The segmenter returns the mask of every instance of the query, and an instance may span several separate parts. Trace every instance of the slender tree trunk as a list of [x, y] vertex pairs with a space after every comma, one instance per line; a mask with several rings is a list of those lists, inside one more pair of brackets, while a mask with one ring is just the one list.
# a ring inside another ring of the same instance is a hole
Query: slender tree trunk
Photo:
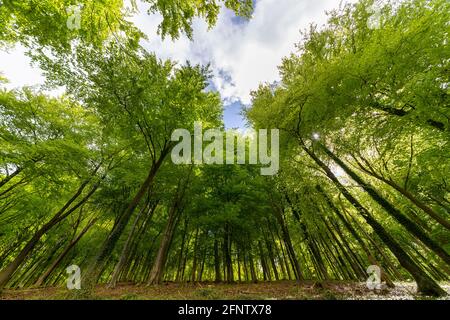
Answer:
[[[291, 280], [296, 277], [292, 277], [289, 263], [285, 248], [285, 245], [281, 238], [280, 237], [278, 233], [277, 236], [280, 240], [280, 244], [283, 260], [287, 274], [289, 280]], [[295, 274], [295, 271], [294, 272]]]
[[290, 279], [290, 276], [288, 276], [287, 271], [285, 267], [283, 255], [284, 255], [283, 248], [282, 244], [280, 244], [281, 249], [281, 253], [280, 255], [280, 250], [277, 249], [278, 246], [276, 241], [272, 230], [271, 231], [271, 226], [269, 222], [268, 227], [269, 232], [270, 236], [270, 239], [275, 246], [275, 253], [280, 266], [282, 271], [283, 276], [283, 280], [284, 280], [288, 278]]
[[16, 249], [21, 247], [22, 244], [27, 237], [27, 235], [25, 232], [21, 232], [16, 240], [7, 247], [2, 253], [2, 255], [0, 255], [0, 269], [3, 265], [3, 262], [7, 260], [5, 259], [14, 252], [15, 252]]
[[177, 266], [177, 270], [175, 280], [177, 282], [181, 281], [181, 276], [180, 278], [183, 258], [185, 249], [186, 237], [188, 230], [188, 218], [185, 218], [184, 223], [184, 228], [183, 230], [182, 241], [179, 256]]
[[226, 270], [226, 280], [229, 284], [230, 283], [234, 282], [234, 276], [232, 264], [231, 249], [232, 242], [231, 241], [231, 235], [230, 228], [228, 223], [227, 222], [225, 226], [224, 249], [225, 260]]
[[316, 270], [319, 276], [320, 277], [326, 280], [329, 278], [327, 272], [326, 268], [317, 246], [314, 240], [311, 236], [307, 227], [303, 221], [301, 221], [300, 216], [301, 215], [298, 209], [293, 205], [292, 201], [286, 191], [284, 196], [292, 212], [295, 219], [300, 225], [301, 230], [306, 238], [307, 246], [308, 246], [316, 266]]
[[377, 192], [372, 186], [365, 182], [340, 159], [333, 153], [323, 145], [321, 145], [322, 148], [329, 157], [337, 164], [356, 182], [365, 190], [372, 199], [382, 207], [400, 224], [413, 235], [415, 236], [431, 250], [444, 260], [450, 266], [450, 255], [432, 239], [419, 227], [405, 216], [388, 201]]
[[238, 245], [237, 246], [237, 264], [238, 276], [238, 280], [240, 284], [242, 282], [241, 271], [241, 258], [240, 249]]
[[248, 265], [247, 256], [247, 255], [244, 249], [243, 254], [243, 266], [245, 281], [248, 282], [250, 281], [250, 278], [247, 265]]
[[219, 249], [219, 244], [217, 239], [215, 239], [214, 244], [214, 257], [215, 275], [215, 282], [218, 283], [222, 281], [221, 274], [220, 262]]
[[88, 231], [94, 224], [96, 220], [92, 220], [80, 233], [76, 238], [72, 240], [69, 244], [53, 262], [39, 278], [35, 284], [34, 286], [36, 287], [40, 287], [54, 271], [70, 251], [81, 239]]
[[268, 240], [265, 234], [264, 233], [265, 242], [268, 253], [269, 258], [274, 274], [275, 280], [279, 281], [279, 276], [273, 252], [271, 243]]
[[162, 280], [164, 269], [167, 259], [168, 253], [175, 229], [178, 218], [178, 200], [175, 200], [175, 202], [171, 209], [169, 214], [169, 218], [164, 232], [159, 249], [148, 280], [148, 285], [155, 284], [160, 284]]
[[197, 228], [195, 236], [194, 246], [193, 255], [193, 260], [191, 274], [191, 281], [194, 282], [195, 282], [197, 269], [198, 253], [199, 239], [199, 229]]
[[86, 274], [83, 278], [83, 290], [89, 293], [97, 283], [100, 277], [106, 263], [115, 247], [116, 244], [128, 223], [134, 211], [152, 184], [155, 177], [159, 169], [170, 150], [170, 148], [166, 148], [161, 154], [158, 160], [152, 164], [146, 179], [128, 206], [118, 219], [117, 223], [113, 228], [97, 254], [91, 263]]
[[[396, 190], [401, 194], [408, 199], [415, 205], [448, 230], [450, 230], [450, 222], [444, 218], [438, 213], [424, 203], [405, 188], [399, 185], [395, 182], [384, 177], [379, 174], [377, 174], [374, 170], [368, 169], [358, 162], [358, 166], [362, 169], [361, 170], [373, 177], [385, 183], [390, 186]], [[362, 160], [368, 164], [368, 161], [365, 159]], [[357, 159], [354, 157], [355, 161]]]
[[11, 174], [6, 176], [4, 179], [0, 180], [0, 188], [1, 188], [16, 176], [22, 172], [23, 170], [23, 168], [17, 168], [16, 171]]
[[206, 247], [203, 251], [201, 259], [200, 271], [199, 272], [197, 279], [198, 282], [201, 282], [203, 278], [203, 276], [205, 265], [206, 260], [207, 256]]
[[19, 268], [36, 246], [45, 234], [68, 216], [75, 211], [91, 197], [97, 189], [99, 185], [98, 183], [94, 185], [88, 194], [74, 206], [68, 210], [72, 203], [80, 196], [87, 185], [88, 185], [89, 181], [85, 181], [79, 188], [72, 198], [52, 217], [52, 219], [42, 226], [31, 238], [20, 252], [17, 257], [0, 272], [0, 290], [5, 287], [5, 286], [11, 278], [15, 271]]
[[430, 277], [415, 263], [403, 249], [390, 235], [371, 215], [350, 193], [340, 182], [330, 169], [310, 150], [305, 146], [302, 140], [299, 141], [303, 149], [324, 171], [329, 179], [331, 180], [344, 196], [358, 211], [365, 220], [396, 257], [402, 266], [409, 271], [417, 283], [419, 292], [436, 296], [441, 296], [447, 293]]
[[258, 278], [256, 272], [254, 264], [253, 255], [251, 253], [251, 247], [249, 253], [250, 251], [249, 259], [250, 269], [251, 277], [253, 282], [256, 283], [258, 282]]
[[142, 209], [136, 217], [134, 221], [124, 246], [121, 253], [119, 260], [116, 265], [110, 280], [109, 287], [111, 288], [115, 288], [120, 275], [123, 268], [130, 254], [133, 236], [135, 235], [135, 230], [142, 215], [148, 208], [150, 210], [146, 213], [151, 216], [157, 206], [153, 206], [149, 208], [148, 207], [150, 203], [148, 199], [148, 203], [145, 204]]
[[295, 277], [299, 280], [304, 280], [298, 260], [294, 249], [292, 243], [289, 232], [285, 223], [283, 215], [280, 208], [274, 204], [272, 199], [273, 212], [280, 226], [284, 243], [294, 271]]
[[270, 271], [266, 262], [266, 261], [262, 246], [261, 241], [258, 241], [258, 245], [260, 260], [263, 271], [263, 277], [264, 281], [270, 281]]

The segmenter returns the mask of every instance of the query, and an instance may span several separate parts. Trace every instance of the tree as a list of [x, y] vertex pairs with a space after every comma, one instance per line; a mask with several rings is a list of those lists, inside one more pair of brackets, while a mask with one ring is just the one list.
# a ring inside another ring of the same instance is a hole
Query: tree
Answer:
[[[445, 114], [448, 101], [444, 78], [437, 76], [445, 73], [445, 43], [440, 35], [445, 29], [448, 2], [440, 1], [407, 1], [395, 7], [388, 4], [381, 8], [382, 20], [378, 29], [371, 29], [368, 21], [371, 15], [369, 8], [373, 1], [361, 1], [332, 13], [327, 26], [320, 30], [315, 27], [304, 33], [304, 40], [299, 46], [299, 54], [285, 59], [281, 68], [282, 82], [275, 88], [270, 85], [263, 85], [253, 93], [253, 105], [245, 112], [255, 128], [281, 128], [284, 133], [285, 155], [297, 162], [306, 155], [318, 166], [315, 171], [326, 175], [345, 198], [361, 215], [376, 234], [417, 281], [420, 291], [437, 295], [444, 293], [427, 273], [426, 268], [415, 262], [399, 244], [400, 240], [390, 236], [390, 228], [399, 228], [394, 224], [387, 225], [380, 222], [384, 214], [373, 215], [370, 211], [376, 208], [371, 201], [375, 202], [400, 225], [406, 228], [408, 236], [420, 241], [441, 257], [448, 266], [448, 254], [444, 247], [446, 242], [437, 243], [418, 223], [431, 217], [442, 225], [432, 227], [440, 230], [447, 223], [440, 215], [419, 200], [420, 196], [407, 192], [390, 179], [384, 177], [390, 164], [406, 160], [406, 189], [411, 180], [420, 184], [424, 183], [413, 170], [416, 154], [425, 149], [410, 147], [410, 143], [403, 145], [402, 151], [390, 141], [409, 141], [413, 130], [420, 130], [434, 142], [430, 149], [446, 142], [448, 118]], [[389, 184], [373, 186], [352, 170], [351, 166], [359, 167], [365, 173]], [[343, 180], [350, 178], [368, 193], [355, 195], [348, 191]], [[405, 197], [395, 207], [390, 201], [399, 197], [391, 193], [393, 185]], [[412, 214], [405, 199], [413, 202], [422, 212], [414, 211], [413, 220], [409, 218]], [[372, 164], [379, 162], [384, 174], [375, 176]], [[446, 180], [446, 173], [437, 166], [435, 178]], [[433, 164], [440, 152], [436, 149], [435, 153], [424, 161]], [[341, 169], [346, 178], [335, 175]], [[411, 61], [420, 61], [411, 68]], [[365, 161], [357, 158], [363, 153]], [[427, 103], [420, 99], [427, 96]], [[323, 146], [315, 151], [317, 145]]]
[[[83, 110], [80, 106], [65, 99], [48, 99], [43, 96], [34, 96], [31, 91], [25, 90], [22, 96], [15, 92], [2, 91], [2, 102], [0, 111], [2, 120], [1, 127], [2, 156], [2, 165], [5, 169], [6, 176], [2, 178], [2, 195], [4, 199], [13, 198], [18, 195], [29, 199], [28, 206], [15, 208], [18, 212], [8, 212], [11, 219], [17, 219], [21, 209], [27, 212], [38, 211], [33, 214], [44, 218], [38, 224], [35, 232], [12, 261], [0, 271], [0, 289], [6, 285], [15, 271], [19, 268], [38, 243], [42, 237], [62, 221], [85, 204], [98, 188], [107, 171], [111, 168], [112, 162], [108, 156], [93, 149], [92, 145], [99, 141], [89, 132], [84, 129], [88, 126], [95, 128], [98, 124], [97, 119], [91, 114]], [[52, 206], [48, 207], [42, 202], [40, 207], [33, 199], [35, 190], [49, 198], [58, 192], [60, 201], [52, 202]], [[47, 180], [55, 180], [59, 182], [56, 190], [45, 184]], [[47, 210], [56, 212], [48, 219], [45, 213]], [[22, 205], [28, 202], [21, 200]], [[16, 190], [20, 187], [20, 193]]]

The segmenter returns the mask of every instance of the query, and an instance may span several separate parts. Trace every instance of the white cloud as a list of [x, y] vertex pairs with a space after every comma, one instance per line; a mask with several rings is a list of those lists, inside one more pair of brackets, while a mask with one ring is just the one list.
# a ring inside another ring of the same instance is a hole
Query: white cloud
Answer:
[[149, 17], [145, 15], [145, 7], [141, 6], [141, 14], [134, 19], [135, 23], [145, 32], [149, 35], [150, 41], [146, 45], [149, 50], [157, 52], [159, 56], [176, 60], [182, 63], [188, 59], [192, 62], [205, 64], [210, 62], [215, 76], [213, 81], [215, 86], [220, 92], [226, 104], [240, 100], [244, 104], [250, 103], [250, 91], [257, 88], [259, 83], [278, 81], [279, 77], [277, 66], [281, 63], [282, 58], [295, 51], [295, 44], [300, 41], [300, 31], [308, 27], [311, 22], [321, 25], [327, 21], [325, 10], [330, 10], [339, 6], [339, 1], [333, 0], [258, 0], [253, 17], [248, 23], [238, 24], [233, 23], [234, 14], [227, 10], [222, 11], [217, 24], [212, 30], [208, 30], [206, 24], [201, 20], [196, 20], [193, 27], [194, 31], [194, 42], [190, 41], [184, 37], [174, 42], [170, 40], [162, 41], [154, 36], [159, 22], [161, 18], [156, 15]]

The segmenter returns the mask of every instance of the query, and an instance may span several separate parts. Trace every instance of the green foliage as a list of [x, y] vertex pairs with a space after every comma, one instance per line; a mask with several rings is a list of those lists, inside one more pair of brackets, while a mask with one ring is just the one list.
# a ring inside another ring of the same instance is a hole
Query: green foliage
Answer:
[[[98, 46], [114, 32], [129, 30], [131, 26], [124, 18], [129, 14], [124, 11], [122, 0], [95, 1], [91, 0], [74, 1], [70, 0], [56, 0], [47, 1], [38, 0], [26, 1], [4, 0], [0, 7], [0, 40], [12, 43], [19, 41], [30, 46], [36, 44], [40, 46], [49, 46], [57, 50], [67, 49], [72, 41], [76, 39], [86, 43], [91, 43]], [[81, 6], [81, 28], [71, 30], [67, 25], [67, 21], [72, 13], [68, 10], [70, 6]]]
[[[278, 86], [262, 85], [253, 94], [253, 104], [245, 113], [255, 128], [278, 128], [282, 130], [283, 159], [278, 183], [292, 199], [290, 207], [301, 213], [300, 220], [305, 226], [306, 238], [326, 234], [326, 220], [333, 215], [322, 196], [314, 191], [314, 185], [323, 186], [338, 209], [354, 216], [354, 223], [365, 224], [350, 205], [344, 201], [342, 193], [335, 197], [337, 183], [349, 190], [404, 246], [410, 241], [419, 241], [409, 234], [376, 203], [373, 198], [360, 190], [362, 186], [355, 183], [338, 164], [331, 160], [323, 149], [324, 144], [360, 175], [385, 199], [394, 204], [402, 213], [438, 241], [443, 248], [448, 248], [448, 179], [449, 124], [448, 65], [449, 58], [448, 39], [449, 1], [412, 1], [393, 3], [385, 2], [380, 8], [380, 22], [375, 28], [371, 25], [373, 1], [361, 1], [332, 12], [327, 25], [320, 29], [314, 26], [304, 32], [304, 39], [298, 46], [298, 52], [285, 59], [280, 69], [282, 81]], [[419, 264], [429, 265], [429, 256], [419, 244], [414, 253]], [[329, 180], [330, 176], [337, 177], [338, 183]], [[376, 232], [365, 230], [376, 238]]]
[[[125, 7], [123, 0], [55, 0], [35, 0], [27, 1], [5, 0], [0, 3], [0, 45], [6, 45], [20, 42], [29, 47], [49, 47], [59, 52], [68, 50], [75, 44], [75, 40], [85, 45], [102, 46], [105, 41], [113, 37], [124, 33], [133, 38], [143, 36], [127, 19], [138, 12], [136, 0], [131, 0], [131, 7]], [[182, 32], [192, 39], [192, 26], [193, 18], [199, 17], [205, 19], [209, 27], [214, 27], [222, 4], [226, 8], [233, 10], [236, 14], [245, 18], [251, 18], [253, 4], [252, 0], [200, 0], [187, 0], [183, 1], [173, 0], [142, 0], [150, 4], [149, 13], [158, 13], [162, 15], [163, 20], [159, 27], [159, 33], [163, 38], [168, 35], [174, 39], [179, 37]], [[80, 8], [80, 28], [69, 28], [68, 21], [74, 13], [70, 8]]]
[[222, 5], [227, 8], [232, 10], [238, 15], [245, 18], [250, 18], [253, 10], [253, 0], [199, 0], [172, 1], [162, 0], [143, 0], [151, 4], [149, 11], [153, 13], [159, 12], [163, 16], [163, 20], [159, 27], [159, 33], [163, 38], [168, 35], [175, 39], [179, 37], [181, 32], [187, 35], [191, 40], [193, 35], [193, 31], [191, 26], [194, 18], [199, 17], [205, 19], [209, 27], [215, 26]]

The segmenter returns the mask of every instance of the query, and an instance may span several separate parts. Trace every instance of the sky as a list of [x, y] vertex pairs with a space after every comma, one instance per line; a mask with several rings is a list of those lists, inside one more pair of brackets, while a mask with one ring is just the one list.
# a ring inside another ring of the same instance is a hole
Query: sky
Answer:
[[[326, 22], [327, 17], [325, 12], [339, 7], [341, 0], [256, 0], [253, 16], [251, 20], [237, 19], [232, 11], [226, 9], [221, 11], [217, 24], [214, 28], [209, 30], [205, 22], [197, 18], [193, 25], [194, 37], [192, 41], [183, 36], [175, 41], [168, 38], [163, 41], [157, 34], [157, 27], [162, 18], [157, 14], [147, 15], [148, 4], [139, 3], [139, 13], [129, 19], [149, 37], [143, 44], [148, 50], [154, 52], [162, 59], [172, 59], [182, 64], [189, 60], [192, 64], [210, 64], [213, 77], [210, 87], [220, 93], [225, 107], [224, 118], [226, 128], [245, 128], [246, 122], [240, 114], [242, 107], [251, 104], [250, 92], [256, 89], [260, 83], [272, 83], [280, 80], [277, 66], [281, 64], [282, 58], [295, 51], [295, 44], [301, 40], [300, 32], [313, 23], [320, 26]], [[0, 72], [10, 80], [8, 87], [13, 88], [29, 85], [38, 85], [43, 83], [44, 79], [39, 69], [30, 66], [30, 60], [24, 55], [25, 50], [19, 46], [8, 52], [0, 51]]]

